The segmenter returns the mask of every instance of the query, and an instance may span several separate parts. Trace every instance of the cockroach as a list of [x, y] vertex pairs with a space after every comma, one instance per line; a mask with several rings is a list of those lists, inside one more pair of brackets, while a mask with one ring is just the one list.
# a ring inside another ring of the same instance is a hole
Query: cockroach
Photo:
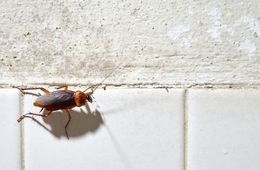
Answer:
[[[20, 122], [25, 118], [34, 118], [31, 116], [36, 116], [47, 117], [54, 111], [59, 110], [63, 110], [66, 112], [68, 119], [65, 125], [65, 132], [68, 139], [69, 139], [67, 128], [70, 122], [71, 118], [71, 116], [69, 110], [75, 107], [80, 107], [84, 105], [88, 102], [92, 103], [93, 99], [92, 95], [94, 92], [104, 81], [106, 79], [112, 74], [114, 70], [103, 80], [103, 81], [95, 86], [91, 86], [86, 89], [82, 91], [78, 90], [76, 91], [68, 90], [68, 86], [66, 85], [58, 87], [57, 90], [51, 92], [48, 90], [42, 87], [34, 87], [26, 88], [14, 87], [21, 91], [21, 93], [26, 94], [37, 96], [37, 98], [33, 104], [37, 107], [41, 108], [40, 112], [38, 113], [32, 113], [30, 112], [23, 115], [19, 117], [18, 122]], [[40, 90], [45, 93], [42, 96], [40, 93], [36, 94], [31, 92], [26, 92], [26, 90]], [[44, 109], [48, 111], [48, 112], [44, 114], [40, 114]], [[59, 89], [64, 88], [63, 91]]]
[[[29, 94], [33, 95], [38, 96], [36, 100], [33, 102], [34, 106], [41, 108], [40, 112], [38, 113], [32, 113], [30, 112], [23, 115], [19, 117], [18, 122], [20, 122], [25, 118], [32, 118], [32, 116], [36, 116], [47, 117], [54, 111], [59, 110], [64, 110], [67, 115], [68, 119], [65, 125], [65, 131], [67, 138], [68, 138], [67, 128], [71, 119], [71, 116], [69, 110], [75, 107], [80, 107], [84, 105], [88, 102], [92, 103], [93, 99], [92, 95], [94, 91], [97, 88], [90, 87], [83, 91], [78, 90], [76, 91], [68, 90], [68, 86], [62, 86], [57, 88], [57, 89], [64, 88], [64, 90], [56, 90], [51, 92], [44, 88], [40, 87], [21, 88], [17, 87], [23, 94]], [[30, 92], [25, 92], [25, 90], [37, 90], [39, 89], [45, 93], [43, 95], [39, 94], [35, 94]], [[48, 112], [44, 114], [40, 114], [44, 109], [48, 111]]]

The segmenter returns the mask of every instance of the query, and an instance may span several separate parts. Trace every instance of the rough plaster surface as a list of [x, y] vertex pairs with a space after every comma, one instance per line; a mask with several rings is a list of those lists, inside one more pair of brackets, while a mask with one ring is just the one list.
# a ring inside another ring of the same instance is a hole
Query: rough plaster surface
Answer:
[[216, 0], [212, 1], [208, 0], [191, 1], [175, 0], [171, 1], [163, 0], [128, 0], [124, 1], [118, 0], [110, 1], [74, 0], [59, 0], [55, 1], [49, 0], [42, 1], [34, 0], [6, 0], [0, 2], [0, 84], [26, 84], [30, 83], [43, 84], [57, 84], [62, 83], [75, 84], [98, 83], [122, 62], [121, 67], [116, 70], [106, 82], [113, 84], [142, 84], [174, 86], [174, 85], [219, 84], [260, 85], [260, 9], [259, 0], [246, 0], [234, 1]]

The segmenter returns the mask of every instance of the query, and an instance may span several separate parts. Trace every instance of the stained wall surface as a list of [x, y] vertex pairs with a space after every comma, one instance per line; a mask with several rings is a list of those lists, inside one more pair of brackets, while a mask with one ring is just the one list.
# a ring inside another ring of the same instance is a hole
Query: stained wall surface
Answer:
[[256, 0], [246, 0], [234, 1], [216, 0], [212, 1], [206, 0], [195, 1], [177, 0], [170, 1], [162, 0], [102, 1], [80, 0], [76, 1], [68, 0], [47, 1], [27, 0], [6, 0], [0, 2], [0, 84], [49, 84], [62, 83], [75, 84], [98, 83], [113, 70], [116, 71], [106, 80], [106, 84], [126, 84], [177, 86], [190, 86], [210, 84], [214, 86], [228, 84], [243, 86], [252, 86], [260, 84], [260, 58], [259, 53], [260, 39], [260, 3]]

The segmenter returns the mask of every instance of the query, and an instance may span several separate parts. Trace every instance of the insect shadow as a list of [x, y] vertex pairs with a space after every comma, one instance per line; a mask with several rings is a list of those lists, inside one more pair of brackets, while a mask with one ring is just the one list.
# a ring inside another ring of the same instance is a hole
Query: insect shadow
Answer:
[[[101, 126], [104, 122], [101, 113], [96, 109], [95, 111], [91, 111], [88, 104], [85, 105], [87, 112], [87, 113], [80, 109], [80, 111], [72, 110], [70, 110], [71, 117], [71, 121], [68, 127], [68, 132], [69, 138], [74, 138], [82, 136], [87, 134], [88, 133], [95, 133]], [[36, 119], [32, 118], [34, 121], [56, 137], [59, 138], [63, 136], [67, 137], [66, 136], [66, 134], [64, 130], [64, 126], [67, 120], [66, 112], [60, 111], [55, 111], [48, 117], [44, 117], [42, 118], [45, 124], [47, 124], [51, 127], [49, 128], [45, 125]], [[47, 113], [49, 111], [43, 111]]]

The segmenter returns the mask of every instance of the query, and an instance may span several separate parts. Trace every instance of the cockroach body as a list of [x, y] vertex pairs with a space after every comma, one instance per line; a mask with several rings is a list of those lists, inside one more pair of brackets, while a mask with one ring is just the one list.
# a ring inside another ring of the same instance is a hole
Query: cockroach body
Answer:
[[83, 92], [79, 91], [63, 90], [58, 90], [40, 96], [35, 100], [34, 105], [34, 106], [38, 107], [43, 108], [49, 111], [53, 111], [63, 109], [71, 109], [77, 106], [78, 107], [82, 106], [86, 103], [87, 99], [86, 95]]
[[[77, 90], [77, 91], [68, 90], [68, 86], [62, 86], [57, 88], [58, 89], [65, 87], [64, 88], [66, 89], [62, 90], [58, 90], [50, 92], [47, 89], [43, 88], [23, 88], [15, 87], [17, 88], [24, 94], [29, 94], [33, 95], [38, 96], [38, 97], [33, 104], [37, 107], [41, 107], [41, 111], [38, 113], [30, 113], [32, 112], [22, 115], [17, 121], [19, 122], [25, 118], [32, 118], [32, 116], [37, 116], [48, 117], [52, 112], [53, 111], [59, 110], [63, 110], [67, 113], [68, 119], [68, 120], [65, 126], [65, 133], [68, 138], [67, 127], [71, 119], [71, 116], [69, 110], [75, 107], [80, 107], [86, 104], [86, 102], [90, 102], [90, 104], [93, 100], [91, 95], [92, 95], [95, 90], [96, 90], [97, 86], [95, 88], [91, 87], [87, 88], [86, 90], [82, 91]], [[42, 95], [29, 92], [25, 92], [25, 90], [37, 90], [39, 89], [45, 93], [45, 94]], [[38, 114], [44, 109], [48, 111], [47, 114]]]

